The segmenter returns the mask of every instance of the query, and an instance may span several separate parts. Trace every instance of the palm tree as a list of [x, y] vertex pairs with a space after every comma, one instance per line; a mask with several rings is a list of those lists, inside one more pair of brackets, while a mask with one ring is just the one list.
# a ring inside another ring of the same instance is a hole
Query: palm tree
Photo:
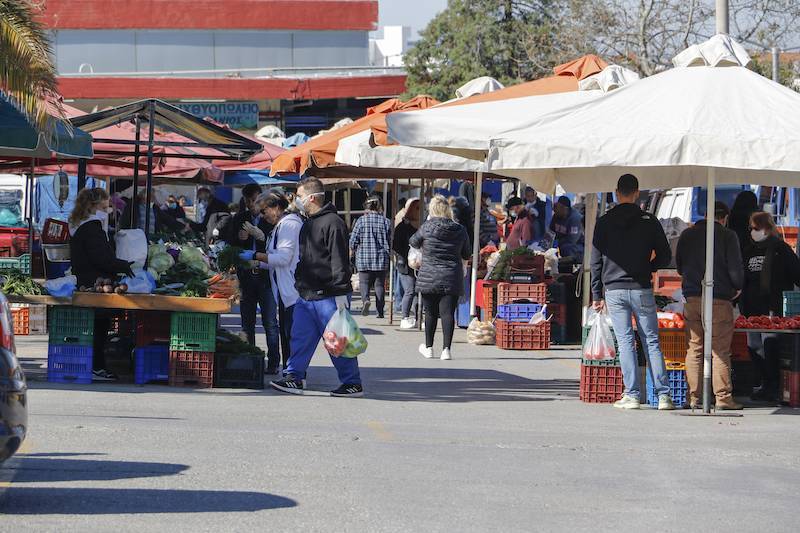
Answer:
[[46, 28], [36, 19], [31, 0], [0, 0], [0, 88], [16, 102], [34, 124], [42, 129], [49, 129], [47, 107], [48, 100], [56, 107], [57, 115], [63, 115], [57, 92], [56, 71], [51, 59], [52, 49]]

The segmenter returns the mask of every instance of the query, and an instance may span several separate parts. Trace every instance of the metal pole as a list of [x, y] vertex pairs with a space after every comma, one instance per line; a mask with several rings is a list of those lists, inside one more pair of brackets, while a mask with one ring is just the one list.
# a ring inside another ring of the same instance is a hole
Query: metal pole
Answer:
[[[395, 290], [396, 288], [394, 283], [395, 263], [395, 258], [391, 241], [390, 244], [390, 251], [389, 255], [390, 259], [389, 282], [389, 324], [393, 325], [393, 318], [395, 298]], [[397, 199], [398, 193], [398, 181], [395, 177], [393, 181], [392, 206], [389, 211], [390, 217], [390, 225], [392, 228], [392, 241], [394, 237], [395, 224], [394, 223], [398, 207], [398, 203]], [[386, 200], [384, 200], [384, 207], [386, 204]], [[386, 188], [386, 183], [383, 184]]]
[[86, 187], [86, 174], [87, 160], [82, 158], [78, 160], [78, 175], [77, 186], [78, 192]]
[[28, 252], [33, 258], [33, 234], [34, 234], [32, 221], [33, 217], [33, 192], [34, 188], [33, 183], [35, 173], [36, 159], [31, 159], [31, 167], [26, 186], [26, 199], [28, 219]]
[[780, 84], [780, 48], [773, 46], [771, 50], [772, 52], [772, 80]]
[[[425, 195], [425, 183], [424, 179], [420, 179], [419, 204], [420, 228], [421, 226], [427, 218], [427, 206], [424, 201]], [[418, 330], [422, 331], [422, 323], [424, 319], [424, 310], [423, 306], [422, 293], [418, 291], [417, 298], [417, 306], [418, 314], [417, 326]]]
[[[149, 104], [149, 112], [148, 117], [149, 125], [148, 140], [147, 163], [145, 213], [145, 226], [144, 230], [146, 235], [148, 233], [150, 218], [153, 213], [150, 207], [152, 187], [153, 154], [155, 102], [151, 100]], [[155, 220], [153, 228], [155, 231]]]
[[473, 246], [470, 291], [470, 318], [477, 317], [476, 306], [476, 291], [478, 267], [480, 262], [480, 242], [479, 237], [480, 227], [482, 183], [483, 179], [483, 171], [478, 171], [475, 175], [475, 185], [474, 189], [475, 197], [474, 199]]
[[713, 167], [708, 169], [706, 220], [706, 244], [705, 277], [703, 284], [703, 305], [704, 345], [703, 388], [703, 412], [709, 414], [711, 409], [712, 381], [712, 335], [713, 313], [713, 296], [714, 274], [713, 270], [714, 260], [714, 235], [715, 223], [714, 219], [715, 189], [715, 170]]
[[593, 238], [597, 218], [598, 202], [597, 193], [587, 195], [586, 199], [585, 224], [585, 239], [583, 263], [583, 273], [582, 280], [583, 286], [582, 303], [583, 307], [588, 307], [590, 299], [591, 291], [590, 264]]
[[141, 123], [138, 114], [135, 118], [135, 139], [136, 143], [134, 149], [133, 187], [130, 208], [131, 215], [130, 226], [132, 228], [138, 228], [138, 219], [136, 215], [136, 211], [138, 191], [138, 174], [139, 170], [140, 148], [139, 143], [140, 139]]
[[729, 34], [729, 4], [728, 0], [716, 0], [716, 34]]

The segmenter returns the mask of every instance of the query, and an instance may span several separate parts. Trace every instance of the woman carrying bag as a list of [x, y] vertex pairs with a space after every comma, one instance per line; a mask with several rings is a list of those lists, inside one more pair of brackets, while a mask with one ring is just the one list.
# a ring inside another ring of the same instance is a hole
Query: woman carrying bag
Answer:
[[440, 360], [450, 360], [452, 340], [455, 327], [455, 314], [459, 298], [463, 291], [464, 270], [462, 263], [470, 257], [469, 241], [467, 233], [463, 226], [453, 220], [453, 214], [447, 200], [442, 195], [435, 195], [429, 205], [429, 218], [410, 239], [410, 246], [422, 251], [422, 264], [417, 275], [416, 290], [421, 293], [425, 312], [425, 343], [420, 345], [419, 350], [425, 358], [433, 358], [433, 350], [434, 338], [437, 322], [441, 318], [443, 334], [443, 349], [440, 356]]

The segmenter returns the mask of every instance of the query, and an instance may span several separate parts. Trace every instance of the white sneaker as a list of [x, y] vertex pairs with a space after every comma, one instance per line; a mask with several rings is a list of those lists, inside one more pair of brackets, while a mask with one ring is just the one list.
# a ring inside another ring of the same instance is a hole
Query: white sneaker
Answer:
[[367, 301], [363, 303], [361, 311], [361, 315], [364, 316], [368, 316], [370, 308], [370, 301]]
[[620, 399], [616, 401], [613, 405], [615, 408], [628, 410], [629, 409], [640, 409], [640, 403], [639, 399], [627, 395], [623, 395]]
[[423, 355], [426, 359], [431, 359], [435, 356], [433, 356], [433, 351], [432, 347], [427, 347], [423, 344], [420, 344], [418, 349], [419, 353]]
[[416, 326], [416, 319], [412, 317], [408, 317], [410, 318], [403, 318], [400, 323], [400, 329], [407, 330], [414, 329]]
[[449, 348], [444, 348], [441, 353], [440, 359], [443, 360], [450, 360], [452, 359], [451, 354], [451, 352]]

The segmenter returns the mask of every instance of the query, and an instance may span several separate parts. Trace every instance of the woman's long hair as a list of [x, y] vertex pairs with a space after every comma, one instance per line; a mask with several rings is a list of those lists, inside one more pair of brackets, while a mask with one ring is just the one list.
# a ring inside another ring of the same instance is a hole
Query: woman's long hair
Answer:
[[782, 236], [777, 227], [771, 214], [762, 211], [753, 213], [750, 218], [750, 224], [754, 227], [766, 231], [767, 235], [776, 237], [782, 240]]
[[84, 189], [80, 191], [76, 199], [74, 207], [69, 217], [68, 221], [71, 226], [75, 227], [88, 218], [97, 210], [97, 206], [102, 202], [109, 199], [109, 195], [104, 189], [98, 188]]

